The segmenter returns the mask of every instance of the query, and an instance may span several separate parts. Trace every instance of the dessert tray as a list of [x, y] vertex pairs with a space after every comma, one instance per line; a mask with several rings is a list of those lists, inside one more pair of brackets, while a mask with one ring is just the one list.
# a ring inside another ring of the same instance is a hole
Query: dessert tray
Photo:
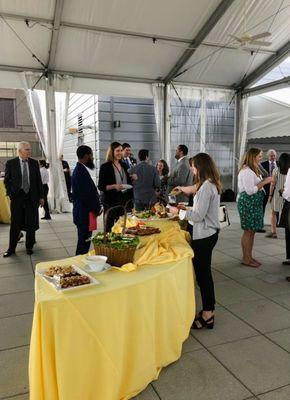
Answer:
[[74, 265], [63, 265], [61, 266], [53, 266], [43, 270], [37, 271], [37, 275], [41, 276], [41, 277], [58, 291], [61, 292], [65, 292], [91, 286], [98, 285], [101, 283], [82, 269]]

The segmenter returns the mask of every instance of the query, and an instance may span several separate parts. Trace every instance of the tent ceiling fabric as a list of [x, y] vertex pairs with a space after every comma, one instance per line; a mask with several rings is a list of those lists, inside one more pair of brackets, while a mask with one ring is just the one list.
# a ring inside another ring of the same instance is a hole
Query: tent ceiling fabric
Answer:
[[[183, 54], [189, 44], [158, 39], [154, 43], [153, 39], [97, 32], [65, 26], [66, 22], [147, 34], [151, 36], [158, 35], [187, 40], [193, 40], [222, 0], [181, 0], [177, 1], [165, 0], [83, 0], [80, 4], [79, 0], [64, 0], [54, 66], [55, 71], [97, 74], [102, 75], [110, 75], [116, 79], [123, 77], [155, 81], [165, 77]], [[288, 41], [290, 33], [290, 0], [279, 1], [275, 0], [235, 0], [205, 39], [206, 43], [236, 46], [228, 34], [241, 35], [244, 30], [244, 15], [246, 3], [246, 27], [252, 35], [269, 29], [272, 34], [270, 38], [273, 44], [268, 49], [275, 51]], [[264, 52], [251, 54], [241, 48], [234, 50], [201, 45], [182, 69], [195, 65], [178, 78], [178, 82], [218, 85], [229, 87], [240, 82], [244, 75], [252, 72], [271, 55]], [[56, 0], [14, 0], [1, 0], [0, 12], [6, 15], [5, 19], [32, 51], [44, 64], [48, 63], [52, 32], [52, 24], [41, 24], [31, 21], [28, 28], [24, 20], [16, 20], [7, 13], [25, 17], [43, 18], [53, 22]], [[18, 66], [25, 70], [42, 68], [2, 19], [0, 19], [1, 42], [0, 47], [0, 69], [6, 69], [2, 66]], [[282, 3], [280, 13], [276, 14]]]

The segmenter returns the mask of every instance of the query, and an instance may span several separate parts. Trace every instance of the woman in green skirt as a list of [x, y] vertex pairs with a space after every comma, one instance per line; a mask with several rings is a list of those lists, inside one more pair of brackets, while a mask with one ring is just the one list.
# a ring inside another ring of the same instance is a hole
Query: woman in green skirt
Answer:
[[244, 231], [241, 241], [243, 254], [242, 264], [251, 267], [258, 267], [262, 264], [254, 258], [252, 255], [255, 232], [263, 229], [263, 199], [265, 194], [263, 187], [272, 182], [272, 177], [268, 177], [262, 180], [259, 164], [263, 158], [263, 153], [260, 149], [252, 148], [247, 151], [244, 157], [238, 176], [238, 188], [239, 192], [238, 201], [238, 209], [241, 221], [241, 226]]

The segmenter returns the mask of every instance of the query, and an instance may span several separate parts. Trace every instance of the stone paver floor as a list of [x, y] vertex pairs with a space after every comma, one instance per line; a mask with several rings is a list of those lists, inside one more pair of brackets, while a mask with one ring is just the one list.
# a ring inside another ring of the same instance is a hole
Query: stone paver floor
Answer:
[[[158, 380], [149, 385], [135, 400], [236, 400], [249, 399], [272, 400], [285, 400], [290, 398], [290, 283], [285, 281], [285, 276], [290, 275], [290, 267], [286, 267], [281, 264], [285, 256], [285, 244], [283, 231], [279, 230], [277, 239], [267, 239], [264, 234], [256, 234], [255, 255], [264, 264], [258, 269], [246, 268], [240, 264], [241, 252], [240, 243], [241, 231], [234, 203], [229, 206], [232, 225], [222, 231], [213, 256], [213, 270], [215, 282], [217, 304], [215, 329], [211, 331], [191, 331], [189, 338], [184, 344], [182, 357], [177, 362], [163, 369]], [[38, 232], [35, 253], [31, 256], [26, 255], [23, 243], [19, 244], [16, 256], [5, 259], [0, 256], [0, 399], [27, 400], [29, 397], [27, 371], [29, 346], [34, 296], [33, 292], [34, 268], [39, 261], [58, 259], [75, 255], [76, 231], [71, 219], [71, 214], [53, 215], [53, 220], [42, 222]], [[7, 249], [9, 226], [0, 225], [0, 253]], [[197, 304], [199, 305], [199, 295], [197, 290]]]

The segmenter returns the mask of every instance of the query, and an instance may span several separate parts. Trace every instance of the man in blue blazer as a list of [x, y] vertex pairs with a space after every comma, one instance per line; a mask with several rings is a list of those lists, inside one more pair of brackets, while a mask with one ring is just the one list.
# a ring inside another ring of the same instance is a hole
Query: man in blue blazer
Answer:
[[92, 179], [89, 171], [94, 169], [93, 154], [92, 149], [82, 144], [77, 150], [78, 161], [72, 175], [72, 185], [73, 207], [73, 223], [77, 226], [78, 234], [78, 240], [76, 252], [76, 255], [85, 254], [89, 251], [90, 243], [87, 239], [91, 236], [92, 232], [89, 229], [89, 215], [92, 211], [96, 216], [101, 214], [102, 208], [98, 191], [94, 182]]

